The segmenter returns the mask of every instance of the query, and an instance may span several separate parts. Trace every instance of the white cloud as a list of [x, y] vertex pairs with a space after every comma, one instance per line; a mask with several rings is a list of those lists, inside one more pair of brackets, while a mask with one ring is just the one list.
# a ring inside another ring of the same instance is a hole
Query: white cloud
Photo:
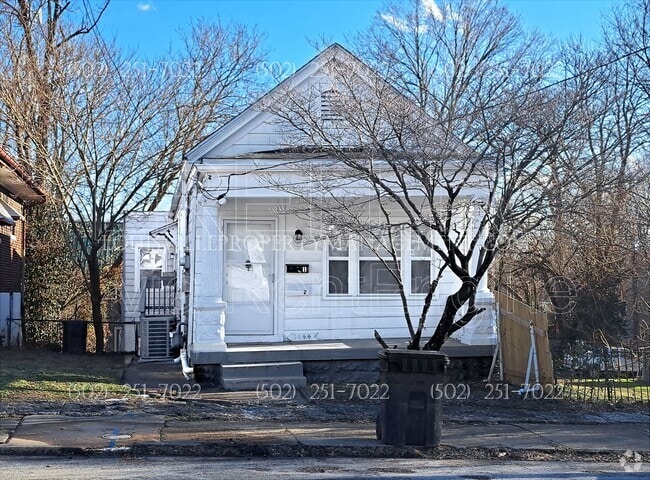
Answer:
[[451, 9], [451, 6], [447, 5], [446, 9], [447, 17], [452, 20], [458, 22], [460, 22], [462, 19], [461, 15]]
[[442, 12], [435, 2], [435, 0], [422, 0], [422, 4], [426, 12], [432, 15], [435, 19], [439, 21], [443, 21], [444, 19]]
[[[383, 20], [387, 23], [393, 26], [403, 32], [408, 32], [411, 28], [406, 21], [402, 19], [389, 14], [382, 13], [380, 15]], [[420, 33], [425, 32], [427, 29], [425, 25], [418, 25], [417, 30]]]
[[[422, 0], [421, 4], [425, 14], [430, 15], [437, 21], [441, 22], [445, 22], [445, 16], [434, 0]], [[385, 22], [404, 32], [408, 31], [411, 27], [406, 20], [383, 12], [380, 16]], [[446, 11], [448, 17], [453, 20], [458, 20], [459, 15], [452, 11], [448, 5]], [[426, 23], [417, 26], [417, 31], [420, 33], [426, 32], [427, 28]]]
[[403, 31], [407, 31], [408, 27], [405, 21], [399, 18], [393, 16], [393, 15], [383, 13], [379, 16], [387, 23], [392, 25], [398, 29], [399, 30]]
[[154, 7], [152, 3], [146, 2], [141, 2], [137, 4], [138, 11], [139, 10], [143, 12], [148, 12], [154, 10]]

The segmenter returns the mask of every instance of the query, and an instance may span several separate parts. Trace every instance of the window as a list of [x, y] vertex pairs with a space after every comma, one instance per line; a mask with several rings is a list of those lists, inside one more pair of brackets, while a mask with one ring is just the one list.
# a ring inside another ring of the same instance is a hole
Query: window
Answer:
[[431, 278], [431, 250], [415, 232], [411, 231], [410, 240], [410, 262], [411, 269], [410, 280], [411, 288], [410, 290], [412, 294], [427, 294]]
[[[359, 294], [395, 294], [399, 293], [399, 285], [391, 271], [397, 267], [392, 257], [391, 253], [378, 242], [372, 248], [363, 244], [359, 244]], [[399, 262], [401, 255], [401, 235], [397, 232], [393, 236], [394, 245]], [[387, 244], [389, 240], [387, 236], [381, 242]], [[383, 261], [378, 258], [379, 256]]]
[[349, 242], [346, 240], [337, 239], [337, 240], [330, 241], [328, 249], [328, 294], [349, 294], [349, 257], [350, 253]]
[[164, 248], [160, 247], [140, 247], [138, 250], [138, 270], [137, 268], [138, 277], [136, 283], [136, 288], [140, 290], [141, 283], [145, 278], [154, 277], [161, 277], [163, 270], [165, 254]]
[[[422, 295], [427, 293], [432, 276], [432, 250], [413, 232], [403, 230], [393, 235], [394, 246], [397, 252], [397, 263], [388, 250], [378, 242], [371, 247], [358, 241], [330, 240], [327, 251], [327, 266], [328, 294], [369, 295], [377, 294], [392, 295], [399, 294], [399, 285], [391, 270], [401, 267], [406, 294]], [[386, 244], [388, 237], [380, 242]]]

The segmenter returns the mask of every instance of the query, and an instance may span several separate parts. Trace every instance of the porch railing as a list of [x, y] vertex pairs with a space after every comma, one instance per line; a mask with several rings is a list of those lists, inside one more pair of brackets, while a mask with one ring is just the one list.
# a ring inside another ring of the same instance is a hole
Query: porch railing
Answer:
[[174, 315], [175, 311], [176, 293], [176, 276], [151, 276], [142, 279], [141, 290], [141, 311], [144, 316], [165, 316]]

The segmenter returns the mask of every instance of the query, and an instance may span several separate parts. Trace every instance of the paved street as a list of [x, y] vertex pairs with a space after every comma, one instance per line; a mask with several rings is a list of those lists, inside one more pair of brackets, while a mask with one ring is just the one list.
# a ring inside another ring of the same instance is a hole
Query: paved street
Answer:
[[120, 479], [140, 479], [175, 480], [187, 478], [200, 479], [236, 479], [241, 480], [271, 478], [281, 474], [283, 479], [402, 479], [498, 480], [570, 479], [581, 480], [610, 480], [647, 479], [650, 474], [650, 464], [629, 465], [624, 462], [604, 463], [560, 462], [531, 462], [455, 460], [437, 461], [426, 460], [337, 458], [319, 459], [292, 459], [288, 460], [262, 459], [171, 458], [167, 457], [143, 458], [100, 458], [4, 457], [0, 471], [0, 478], [15, 480], [68, 480], [72, 478], [89, 478], [105, 480]]

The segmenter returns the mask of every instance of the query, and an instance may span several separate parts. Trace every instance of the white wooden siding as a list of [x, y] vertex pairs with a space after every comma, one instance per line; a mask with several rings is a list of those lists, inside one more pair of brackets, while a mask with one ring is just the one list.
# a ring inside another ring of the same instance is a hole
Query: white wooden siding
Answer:
[[[385, 337], [409, 337], [399, 295], [329, 295], [326, 289], [325, 264], [327, 257], [324, 251], [326, 243], [322, 241], [297, 246], [291, 239], [295, 230], [299, 227], [305, 235], [316, 233], [305, 222], [291, 215], [285, 215], [284, 222], [277, 223], [284, 226], [284, 231], [278, 230], [278, 246], [283, 250], [277, 259], [284, 258], [284, 262], [277, 266], [275, 287], [278, 293], [276, 310], [282, 314], [284, 338], [294, 341], [319, 339], [372, 338], [375, 328]], [[218, 211], [223, 220], [237, 218], [243, 222], [248, 218], [261, 218], [276, 219], [279, 204], [240, 199], [230, 201]], [[428, 316], [427, 332], [433, 332], [447, 296], [459, 286], [459, 280], [448, 270], [443, 276]], [[409, 295], [409, 305], [414, 325], [418, 322], [424, 295]], [[286, 274], [286, 265], [292, 263], [309, 264], [309, 274]], [[299, 290], [307, 290], [307, 295], [300, 295]]]
[[221, 144], [209, 152], [205, 158], [228, 156], [254, 152], [266, 151], [282, 147], [281, 138], [276, 132], [276, 128], [273, 124], [271, 117], [268, 113], [261, 113], [258, 118], [249, 123], [246, 129], [239, 130], [229, 137], [227, 142]]
[[126, 321], [139, 320], [140, 313], [139, 308], [140, 298], [139, 285], [136, 285], [136, 270], [139, 264], [138, 251], [140, 247], [154, 247], [166, 249], [164, 271], [172, 271], [176, 269], [171, 255], [170, 246], [160, 235], [155, 238], [149, 235], [151, 231], [170, 223], [167, 212], [156, 212], [140, 213], [131, 213], [125, 220], [125, 225], [123, 263], [123, 316]]

